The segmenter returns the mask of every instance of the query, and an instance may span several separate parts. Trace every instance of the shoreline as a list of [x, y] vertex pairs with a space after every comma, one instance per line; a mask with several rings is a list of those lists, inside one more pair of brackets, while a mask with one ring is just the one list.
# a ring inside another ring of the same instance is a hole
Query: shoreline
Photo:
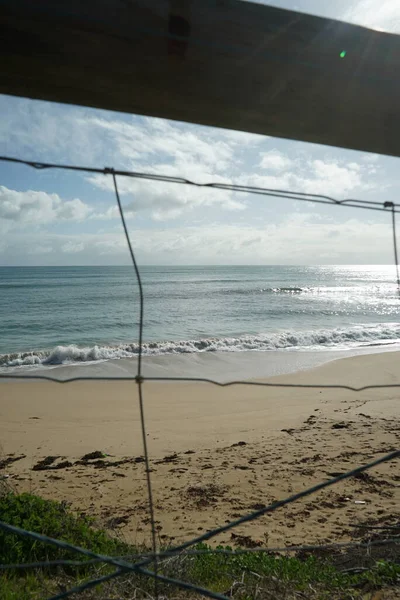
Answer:
[[[400, 347], [396, 342], [343, 349], [303, 350], [285, 349], [258, 351], [251, 350], [234, 352], [230, 351], [202, 352], [175, 354], [165, 354], [142, 357], [143, 375], [150, 377], [161, 377], [168, 375], [175, 377], [203, 377], [223, 383], [233, 380], [262, 379], [313, 369], [327, 363], [345, 358], [400, 351]], [[17, 376], [21, 378], [34, 375], [45, 375], [60, 380], [76, 377], [105, 377], [110, 378], [135, 377], [137, 368], [137, 357], [131, 358], [105, 359], [97, 361], [26, 367], [12, 367], [0, 369], [0, 382], [7, 381], [7, 372], [14, 377], [9, 380], [14, 382]]]
[[[399, 446], [399, 391], [395, 388], [375, 389], [357, 393], [342, 389], [270, 388], [243, 385], [223, 388], [203, 383], [144, 382], [144, 401], [156, 512], [162, 539], [171, 544], [252, 510], [253, 505], [268, 503], [362, 464]], [[12, 460], [4, 470], [11, 484], [19, 491], [27, 491], [72, 503], [73, 508], [91, 515], [107, 526], [113, 516], [124, 517], [115, 531], [135, 542], [148, 540], [146, 486], [136, 384], [129, 382], [75, 382], [65, 386], [54, 383], [21, 381], [0, 385], [0, 437], [3, 456]], [[353, 522], [374, 522], [389, 515], [400, 515], [399, 461], [374, 468], [365, 479], [349, 480], [308, 499], [234, 531], [258, 541], [268, 532], [268, 544], [299, 543], [307, 536], [310, 541], [348, 541]], [[269, 379], [271, 383], [318, 385], [333, 383], [359, 387], [381, 383], [400, 384], [400, 352], [382, 352], [332, 361], [311, 370], [282, 375]], [[32, 470], [38, 462], [49, 456], [56, 457], [48, 470]], [[105, 453], [98, 462], [82, 461], [84, 454], [95, 451]], [[218, 543], [233, 543], [229, 534], [218, 539]]]

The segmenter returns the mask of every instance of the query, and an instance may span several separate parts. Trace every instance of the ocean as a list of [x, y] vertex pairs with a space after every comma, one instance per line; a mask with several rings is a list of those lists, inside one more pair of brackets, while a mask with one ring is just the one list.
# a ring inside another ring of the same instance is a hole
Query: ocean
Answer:
[[[391, 347], [400, 346], [400, 303], [393, 266], [175, 266], [166, 267], [149, 266], [141, 268], [145, 301], [144, 310], [144, 355], [151, 357], [166, 355], [190, 355], [208, 353], [267, 353], [278, 351], [283, 358], [291, 353], [321, 353], [334, 350], [349, 351], [386, 345]], [[139, 297], [133, 270], [131, 266], [72, 267], [0, 267], [0, 370], [9, 372], [19, 369], [41, 369], [64, 365], [90, 364], [119, 359], [128, 359], [137, 356]]]

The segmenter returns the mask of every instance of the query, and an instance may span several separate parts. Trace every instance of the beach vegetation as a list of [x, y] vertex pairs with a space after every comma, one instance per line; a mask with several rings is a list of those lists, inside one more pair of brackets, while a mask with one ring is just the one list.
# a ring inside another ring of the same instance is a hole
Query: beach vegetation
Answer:
[[[199, 553], [180, 554], [159, 562], [158, 572], [166, 576], [185, 581], [238, 600], [266, 599], [289, 600], [308, 598], [315, 600], [392, 599], [400, 596], [400, 561], [380, 559], [361, 569], [340, 569], [330, 555], [321, 556], [310, 554], [304, 557], [273, 554], [258, 551], [242, 553], [240, 548], [221, 547], [215, 548], [200, 543], [193, 549]], [[66, 548], [54, 546], [31, 538], [0, 530], [0, 565], [13, 565], [61, 560], [82, 561], [79, 565], [56, 565], [25, 569], [11, 568], [0, 571], [0, 600], [37, 600], [49, 597], [83, 582], [112, 572], [113, 566], [90, 562], [90, 557], [84, 557]], [[8, 492], [0, 496], [0, 519], [8, 524], [67, 542], [103, 555], [122, 556], [131, 561], [136, 556], [144, 553], [144, 549], [138, 549], [112, 536], [105, 530], [100, 528], [91, 517], [73, 512], [66, 503], [44, 499], [32, 494], [17, 494]], [[100, 600], [154, 598], [154, 579], [135, 573], [127, 573], [77, 596], [89, 600]], [[164, 598], [200, 598], [196, 592], [181, 590], [161, 582], [157, 592]], [[150, 564], [146, 567], [151, 570], [155, 565]], [[381, 595], [374, 596], [378, 589]]]

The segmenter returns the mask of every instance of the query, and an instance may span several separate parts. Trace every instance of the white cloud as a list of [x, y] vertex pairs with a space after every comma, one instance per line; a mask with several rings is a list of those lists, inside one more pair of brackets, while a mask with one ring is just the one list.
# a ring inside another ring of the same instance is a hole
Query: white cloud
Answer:
[[[255, 225], [236, 223], [226, 224], [216, 223], [205, 226], [147, 229], [136, 228], [131, 230], [130, 235], [139, 264], [311, 264], [372, 263], [379, 264], [390, 263], [392, 259], [392, 244], [390, 223], [364, 222], [357, 219], [349, 219], [342, 223], [308, 213], [290, 215], [279, 224], [266, 222]], [[42, 264], [70, 264], [73, 253], [73, 264], [129, 264], [129, 257], [125, 238], [119, 230], [111, 233], [72, 235], [60, 235], [47, 233], [6, 236], [2, 260], [9, 264], [27, 264], [31, 261]], [[39, 259], [31, 254], [44, 253]]]
[[[198, 127], [196, 132], [191, 130], [190, 126], [183, 127], [158, 119], [145, 119], [140, 122], [132, 122], [131, 124], [117, 120], [110, 120], [98, 118], [93, 118], [88, 122], [97, 129], [106, 131], [117, 147], [121, 156], [131, 164], [150, 160], [156, 156], [158, 162], [161, 156], [172, 159], [175, 164], [182, 166], [189, 162], [208, 167], [213, 171], [225, 170], [233, 154], [233, 144], [219, 136], [206, 129], [202, 130]], [[182, 176], [187, 176], [184, 172]]]
[[[105, 212], [101, 213], [92, 214], [90, 218], [92, 219], [101, 220], [106, 220], [119, 219], [120, 215], [119, 210], [117, 205], [108, 208]], [[125, 209], [124, 214], [125, 218], [130, 218], [134, 216], [134, 213], [126, 210]]]
[[[186, 212], [201, 207], [219, 206], [221, 208], [232, 211], [243, 210], [246, 206], [243, 201], [233, 198], [232, 193], [203, 187], [199, 188], [188, 185], [120, 177], [118, 181], [119, 193], [128, 198], [124, 203], [124, 208], [129, 217], [140, 211], [148, 211], [154, 220], [161, 220], [177, 218]], [[93, 184], [100, 189], [113, 193], [114, 189], [112, 179], [95, 175], [87, 179]], [[119, 214], [116, 207], [112, 207], [100, 218], [118, 218]], [[177, 168], [166, 165], [164, 170], [163, 165], [158, 169], [169, 176]], [[230, 182], [226, 178], [215, 176], [213, 180], [222, 183]]]
[[101, 160], [105, 146], [93, 137], [93, 130], [87, 117], [91, 109], [62, 106], [53, 103], [15, 98], [9, 100], [4, 97], [0, 97], [2, 118], [0, 122], [0, 145], [4, 154], [32, 160], [55, 162], [59, 161], [92, 165]]
[[70, 254], [74, 254], [78, 252], [82, 252], [84, 250], [85, 246], [83, 242], [74, 242], [70, 240], [61, 246], [61, 250], [63, 253]]
[[244, 173], [238, 179], [234, 179], [235, 183], [246, 185], [314, 194], [328, 195], [338, 199], [342, 199], [350, 194], [358, 193], [373, 189], [376, 184], [370, 177], [371, 172], [376, 173], [376, 167], [362, 163], [317, 159], [313, 160], [302, 160], [290, 161], [289, 168], [280, 170], [277, 174], [267, 175], [256, 173]]
[[34, 247], [30, 249], [30, 253], [37, 255], [43, 255], [48, 254], [53, 252], [53, 248], [51, 246], [47, 245], [35, 245]]
[[365, 154], [362, 158], [363, 162], [370, 164], [375, 164], [379, 161], [380, 157], [378, 154], [374, 154], [370, 153], [369, 154]]
[[24, 192], [9, 189], [0, 185], [0, 219], [23, 223], [36, 224], [46, 224], [55, 221], [81, 221], [87, 218], [91, 212], [91, 208], [79, 199], [69, 200], [63, 200], [56, 194], [49, 194], [45, 192], [29, 190]]
[[281, 171], [287, 169], [292, 165], [292, 161], [286, 156], [282, 153], [275, 149], [267, 152], [261, 152], [260, 155], [261, 158], [260, 165], [261, 168], [276, 171]]
[[[22, 147], [35, 148], [35, 136], [39, 136], [38, 153], [53, 151], [57, 154], [63, 147], [72, 161], [89, 164], [97, 157], [97, 165], [112, 165], [117, 168], [169, 175], [173, 177], [187, 178], [198, 183], [218, 182], [286, 189], [302, 192], [325, 194], [340, 198], [382, 187], [377, 160], [367, 155], [352, 158], [347, 161], [324, 155], [327, 151], [315, 145], [285, 142], [258, 135], [140, 117], [130, 117], [79, 108], [61, 107], [41, 102], [17, 101], [16, 119], [10, 111]], [[213, 208], [212, 219], [218, 211], [224, 211], [228, 220], [238, 211], [250, 213], [251, 205], [248, 197], [230, 192], [152, 181], [119, 177], [118, 182], [128, 219], [138, 215], [158, 221], [172, 220], [205, 209]], [[99, 219], [105, 221], [119, 218], [115, 204], [90, 211], [89, 206], [80, 200], [62, 201], [62, 206], [56, 205], [60, 197], [55, 194], [47, 194], [41, 201], [40, 210], [25, 206], [23, 212], [17, 208], [9, 209], [5, 218], [37, 221]], [[88, 196], [92, 203], [106, 200], [104, 195], [97, 196], [98, 190], [110, 192], [109, 200], [113, 201], [112, 178], [102, 175], [94, 175], [85, 179], [92, 185]], [[0, 143], [6, 151], [13, 137], [7, 124], [0, 126]], [[40, 112], [41, 107], [46, 118], [51, 115], [46, 126]], [[73, 138], [79, 130], [78, 142], [75, 146]], [[17, 120], [24, 124], [24, 128], [18, 125]], [[27, 125], [31, 116], [32, 126]]]
[[353, 218], [340, 225], [315, 217], [311, 214], [290, 215], [281, 224], [263, 223], [258, 226], [235, 224], [215, 224], [208, 227], [191, 227], [183, 229], [163, 230], [156, 231], [149, 235], [141, 235], [139, 231], [132, 232], [132, 238], [135, 242], [139, 257], [147, 263], [155, 254], [161, 262], [183, 262], [187, 264], [204, 264], [217, 262], [231, 264], [313, 264], [317, 262], [330, 263], [347, 263], [349, 258], [355, 262], [390, 262], [392, 258], [392, 246], [390, 236], [390, 224], [363, 223]]
[[223, 130], [219, 129], [218, 132], [223, 138], [230, 142], [233, 142], [237, 145], [246, 145], [244, 146], [252, 145], [256, 145], [261, 143], [265, 143], [267, 140], [272, 139], [268, 136], [260, 135], [243, 131], [227, 130]]
[[299, 181], [302, 191], [309, 193], [332, 195], [341, 197], [357, 189], [366, 189], [368, 184], [363, 181], [363, 173], [361, 167], [355, 163], [344, 165], [337, 162], [326, 162], [322, 160], [314, 160], [309, 163], [312, 177], [304, 178], [299, 177]]
[[[370, 161], [354, 161], [310, 159], [303, 157], [294, 159], [275, 149], [267, 152], [257, 153], [261, 157], [260, 168], [250, 171], [239, 167], [230, 175], [219, 173], [208, 174], [207, 165], [193, 161], [188, 151], [184, 159], [178, 156], [173, 163], [152, 163], [146, 172], [176, 177], [180, 177], [182, 173], [192, 181], [205, 182], [230, 183], [276, 189], [283, 189], [314, 194], [328, 195], [339, 199], [374, 189], [377, 184], [371, 177], [377, 173], [378, 166]], [[154, 220], [176, 219], [191, 210], [198, 208], [216, 206], [227, 211], [238, 211], [250, 208], [249, 197], [232, 192], [140, 179], [119, 177], [118, 182], [120, 193], [128, 198], [124, 205], [129, 217], [140, 211], [147, 211]], [[94, 175], [87, 179], [98, 188], [113, 192], [112, 180], [102, 175]], [[112, 218], [118, 216], [116, 209], [111, 207], [101, 218]], [[381, 181], [378, 186], [382, 189]]]
[[[72, 163], [104, 165], [179, 178], [183, 177], [202, 184], [211, 182], [232, 183], [328, 195], [339, 199], [350, 197], [378, 199], [385, 187], [395, 186], [397, 171], [394, 163], [382, 157], [269, 138], [256, 135], [139, 117], [132, 117], [36, 102], [18, 101], [17, 117], [10, 112], [14, 133], [8, 125], [0, 124], [0, 144], [4, 153], [32, 157], [43, 160], [53, 159]], [[336, 211], [334, 219], [309, 217], [307, 205], [288, 203], [272, 199], [267, 203], [252, 195], [135, 178], [118, 177], [118, 185], [139, 261], [147, 263], [246, 263], [385, 262], [391, 259], [390, 231], [377, 215], [373, 225], [366, 222], [369, 213], [361, 213], [359, 221], [346, 221], [348, 211]], [[27, 173], [23, 192], [13, 190], [5, 171], [3, 181], [9, 186], [0, 188], [0, 247], [4, 264], [36, 264], [99, 264], [128, 262], [126, 243], [122, 235], [112, 178], [102, 175], [62, 174], [59, 180], [57, 172], [30, 172], [21, 168], [21, 178]], [[64, 184], [69, 188], [78, 181], [79, 198], [66, 199]], [[96, 221], [101, 221], [103, 232], [93, 235]], [[43, 192], [37, 183], [43, 183], [44, 188], [58, 193]], [[83, 235], [65, 235], [78, 230]], [[48, 126], [43, 124], [50, 113]], [[54, 230], [65, 234], [54, 235]], [[39, 141], [35, 147], [35, 135]]]
[[87, 204], [83, 203], [80, 199], [76, 199], [69, 201], [61, 201], [61, 203], [58, 207], [56, 211], [56, 218], [59, 220], [68, 220], [81, 221], [85, 219], [89, 216], [91, 212], [91, 208]]
[[[96, 118], [90, 120], [91, 125], [98, 134], [107, 134], [110, 144], [114, 146], [119, 157], [118, 163], [129, 169], [187, 179], [196, 183], [206, 183], [210, 182], [231, 183], [231, 174], [240, 164], [239, 155], [242, 147], [252, 145], [256, 148], [264, 137], [238, 132], [225, 131], [196, 126], [174, 124], [158, 119], [137, 119], [129, 123], [114, 119]], [[232, 192], [216, 192], [211, 189], [194, 187], [147, 180], [119, 177], [118, 184], [120, 193], [132, 198], [125, 203], [125, 208], [131, 216], [139, 211], [147, 211], [154, 220], [175, 219], [196, 208], [214, 206], [231, 211], [243, 210], [246, 206], [243, 200], [233, 197]], [[100, 175], [93, 175], [86, 179], [97, 188], [112, 192], [113, 188], [111, 179]], [[118, 216], [115, 209], [110, 209], [99, 218], [112, 218]]]
[[[115, 256], [120, 257], [124, 255], [130, 262], [128, 253], [128, 249], [126, 240], [124, 236], [120, 234], [116, 234], [112, 235], [107, 235], [99, 239], [93, 240], [93, 246], [98, 254], [101, 256]], [[135, 244], [135, 240], [132, 240], [132, 243]]]

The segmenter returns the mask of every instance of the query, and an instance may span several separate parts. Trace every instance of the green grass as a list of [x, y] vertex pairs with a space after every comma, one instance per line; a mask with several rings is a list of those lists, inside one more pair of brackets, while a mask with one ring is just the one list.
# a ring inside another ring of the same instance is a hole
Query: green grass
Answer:
[[43, 582], [38, 578], [36, 574], [27, 574], [23, 577], [18, 578], [13, 575], [3, 575], [0, 579], [0, 600], [35, 600], [43, 597]]
[[[311, 556], [305, 559], [287, 556], [277, 556], [259, 553], [225, 555], [213, 552], [209, 546], [200, 545], [196, 548], [207, 553], [195, 556], [177, 557], [160, 564], [160, 572], [231, 596], [238, 600], [273, 598], [289, 600], [301, 597], [323, 600], [334, 599], [347, 600], [364, 597], [365, 591], [400, 584], [400, 565], [378, 560], [369, 570], [356, 574], [340, 572], [329, 560]], [[137, 553], [136, 549], [112, 538], [104, 531], [96, 527], [93, 520], [84, 516], [74, 514], [65, 504], [48, 500], [29, 494], [7, 493], [0, 497], [0, 519], [13, 525], [63, 540], [99, 553], [117, 556]], [[111, 566], [87, 566], [78, 568], [74, 567], [0, 572], [0, 600], [37, 600], [53, 595], [61, 589], [108, 572]], [[71, 551], [57, 548], [31, 539], [0, 531], [0, 563], [11, 564], [65, 559], [70, 560], [85, 560]], [[147, 597], [153, 595], [153, 582], [149, 579], [134, 574], [124, 576], [113, 583], [87, 593], [85, 599], [123, 599]], [[196, 595], [163, 585], [160, 590], [163, 596], [186, 599]]]
[[[94, 520], [85, 516], [74, 514], [64, 503], [48, 500], [26, 493], [19, 495], [9, 492], [0, 496], [0, 519], [8, 524], [64, 541], [100, 554], [111, 555], [123, 555], [133, 551], [130, 546], [112, 538], [105, 532], [95, 526]], [[8, 570], [0, 573], [0, 600], [35, 600], [51, 595], [51, 591], [59, 591], [59, 584], [64, 585], [74, 579], [78, 581], [97, 576], [99, 566], [87, 566], [80, 567], [61, 567], [34, 570]], [[25, 537], [0, 530], [0, 564], [14, 564], [60, 560], [72, 560], [85, 562], [87, 558], [74, 552], [60, 548]], [[110, 567], [102, 567], [103, 575]]]
[[[248, 592], [263, 583], [268, 585], [272, 581], [278, 584], [277, 588], [294, 589], [301, 592], [308, 592], [313, 589], [319, 591], [317, 597], [328, 598], [334, 594], [343, 599], [357, 597], [357, 590], [367, 589], [373, 589], [400, 584], [400, 565], [383, 561], [379, 561], [370, 569], [358, 574], [353, 574], [341, 572], [330, 562], [313, 556], [303, 560], [290, 556], [276, 556], [263, 553], [255, 553], [232, 555], [212, 553], [196, 557], [188, 571], [189, 579], [219, 592], [229, 590], [233, 582], [239, 582], [236, 596], [248, 597]], [[197, 548], [204, 550], [209, 549], [206, 545], [202, 545]], [[227, 546], [224, 550], [232, 550]]]
[[[93, 526], [93, 520], [81, 515], [76, 515], [69, 511], [65, 504], [49, 500], [45, 500], [37, 496], [26, 493], [18, 495], [9, 493], [0, 498], [0, 519], [10, 524], [31, 531], [37, 532], [93, 551], [102, 554], [120, 554], [126, 552], [128, 547], [111, 538], [103, 531]], [[17, 564], [15, 563], [65, 559], [72, 560], [80, 560], [85, 558], [71, 551], [62, 549], [21, 536], [5, 532], [0, 530], [0, 563]]]

